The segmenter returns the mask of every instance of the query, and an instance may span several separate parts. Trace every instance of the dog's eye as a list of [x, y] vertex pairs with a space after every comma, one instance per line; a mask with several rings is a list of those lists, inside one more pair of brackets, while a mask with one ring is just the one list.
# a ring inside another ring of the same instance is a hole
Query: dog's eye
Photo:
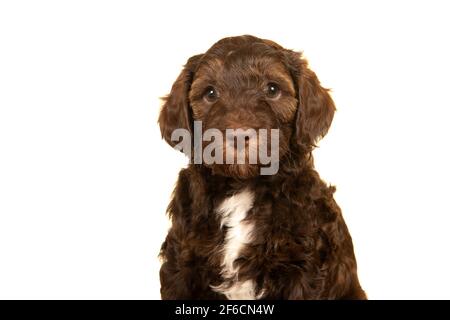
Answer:
[[204, 93], [203, 96], [206, 101], [211, 103], [216, 101], [218, 97], [217, 92], [215, 88], [211, 86], [210, 86], [206, 88]]
[[273, 99], [278, 98], [281, 93], [281, 92], [277, 84], [273, 83], [269, 83], [267, 86], [266, 96], [270, 98]]

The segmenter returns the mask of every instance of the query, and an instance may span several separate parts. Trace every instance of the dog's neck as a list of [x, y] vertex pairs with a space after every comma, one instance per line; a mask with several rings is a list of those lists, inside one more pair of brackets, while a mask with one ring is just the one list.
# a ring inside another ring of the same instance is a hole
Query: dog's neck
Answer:
[[247, 187], [253, 188], [255, 186], [264, 186], [264, 185], [273, 187], [282, 184], [288, 180], [297, 179], [298, 177], [305, 176], [307, 171], [314, 170], [314, 161], [311, 153], [291, 153], [286, 155], [281, 159], [278, 172], [273, 175], [260, 175], [253, 177], [247, 178], [231, 177], [212, 173], [212, 170], [202, 165], [195, 165], [197, 170], [199, 170], [206, 179], [209, 185], [214, 187], [217, 191], [222, 190], [226, 191], [228, 193], [233, 193], [236, 191], [241, 190]]

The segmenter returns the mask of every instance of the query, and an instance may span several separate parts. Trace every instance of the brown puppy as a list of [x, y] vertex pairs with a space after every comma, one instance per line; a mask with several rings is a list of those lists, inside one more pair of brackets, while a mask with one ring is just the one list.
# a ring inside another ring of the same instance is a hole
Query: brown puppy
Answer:
[[[159, 119], [162, 136], [170, 145], [176, 146], [171, 136], [176, 128], [192, 133], [194, 129], [194, 121], [201, 121], [202, 130], [217, 129], [227, 142], [227, 129], [278, 129], [276, 173], [267, 175], [261, 175], [262, 162], [250, 163], [248, 136], [246, 142], [245, 163], [207, 163], [191, 164], [181, 171], [168, 211], [172, 226], [161, 249], [162, 266], [160, 272], [162, 299], [366, 299], [365, 294], [359, 284], [352, 242], [339, 208], [333, 198], [334, 189], [323, 182], [314, 168], [311, 153], [317, 141], [326, 134], [332, 121], [335, 108], [333, 101], [299, 53], [284, 49], [276, 43], [251, 36], [239, 36], [220, 40], [205, 53], [190, 58], [165, 101]], [[227, 150], [217, 149], [226, 157]]]

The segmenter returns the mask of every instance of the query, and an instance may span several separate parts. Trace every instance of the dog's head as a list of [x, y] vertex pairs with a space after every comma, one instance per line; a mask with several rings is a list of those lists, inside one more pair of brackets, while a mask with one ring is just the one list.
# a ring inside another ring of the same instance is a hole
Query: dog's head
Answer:
[[[181, 129], [191, 133], [193, 138], [194, 122], [200, 123], [203, 132], [211, 128], [222, 134], [224, 146], [229, 145], [230, 138], [229, 129], [245, 129], [245, 149], [235, 149], [234, 157], [243, 152], [246, 163], [217, 163], [207, 164], [215, 173], [242, 178], [252, 177], [259, 173], [258, 169], [262, 164], [258, 159], [256, 163], [249, 162], [249, 152], [252, 146], [261, 146], [262, 140], [259, 134], [262, 128], [268, 130], [266, 148], [270, 147], [273, 142], [270, 138], [273, 129], [278, 129], [278, 151], [280, 162], [291, 148], [296, 148], [297, 152], [310, 152], [318, 140], [326, 134], [333, 118], [335, 106], [327, 90], [323, 88], [314, 72], [309, 69], [306, 60], [302, 58], [300, 53], [285, 49], [271, 41], [249, 36], [241, 36], [221, 39], [205, 53], [191, 57], [175, 82], [170, 93], [166, 98], [160, 114], [159, 120], [162, 136], [173, 147], [178, 143], [172, 139], [174, 130]], [[226, 159], [227, 148], [217, 149]], [[236, 135], [232, 135], [230, 140], [235, 141]], [[258, 142], [252, 144], [252, 139]], [[202, 145], [207, 145], [205, 140]]]

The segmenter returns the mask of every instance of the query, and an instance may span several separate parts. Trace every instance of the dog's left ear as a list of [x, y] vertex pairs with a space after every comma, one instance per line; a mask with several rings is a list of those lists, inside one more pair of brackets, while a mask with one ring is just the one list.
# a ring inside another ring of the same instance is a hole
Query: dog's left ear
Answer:
[[189, 99], [188, 97], [191, 85], [198, 63], [203, 55], [201, 54], [189, 58], [182, 71], [172, 86], [171, 92], [164, 99], [164, 103], [160, 112], [158, 122], [160, 126], [161, 135], [168, 144], [173, 147], [178, 143], [171, 140], [172, 132], [176, 129], [187, 129], [192, 134], [192, 127], [193, 123], [190, 106]]
[[301, 57], [300, 53], [289, 51], [287, 53], [292, 76], [298, 88], [297, 96], [299, 103], [297, 112], [295, 129], [297, 142], [301, 145], [305, 145], [309, 147], [314, 147], [319, 140], [326, 135], [333, 119], [335, 110], [335, 105], [327, 89], [322, 87], [318, 78], [314, 72], [309, 69], [307, 61]]

